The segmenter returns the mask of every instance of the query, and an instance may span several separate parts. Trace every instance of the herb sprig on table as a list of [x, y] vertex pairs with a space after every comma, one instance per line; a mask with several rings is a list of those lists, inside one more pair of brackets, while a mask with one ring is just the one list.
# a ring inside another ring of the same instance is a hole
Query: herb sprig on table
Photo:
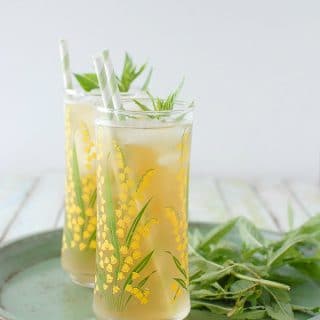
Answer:
[[275, 239], [270, 241], [253, 223], [242, 217], [234, 219], [214, 229], [206, 235], [203, 235], [197, 230], [190, 235], [190, 286], [192, 305], [193, 309], [202, 309], [210, 311], [215, 314], [215, 320], [232, 319], [262, 319], [291, 320], [295, 319], [295, 313], [306, 314], [311, 316], [320, 312], [320, 296], [314, 304], [307, 300], [301, 301], [301, 286], [306, 286], [306, 283], [320, 281], [320, 215], [316, 215], [301, 227], [293, 231], [287, 233], [281, 237], [274, 235]]
[[[126, 52], [122, 71], [121, 75], [117, 77], [118, 83], [118, 87], [120, 92], [128, 92], [130, 89], [134, 81], [144, 72], [147, 67], [147, 62], [139, 67], [134, 63], [130, 55]], [[82, 74], [76, 73], [73, 74], [84, 91], [89, 92], [95, 89], [99, 89], [99, 85], [97, 77], [95, 73], [84, 73]], [[152, 74], [152, 67], [149, 71], [145, 80], [141, 87], [141, 91], [147, 91], [151, 78]]]

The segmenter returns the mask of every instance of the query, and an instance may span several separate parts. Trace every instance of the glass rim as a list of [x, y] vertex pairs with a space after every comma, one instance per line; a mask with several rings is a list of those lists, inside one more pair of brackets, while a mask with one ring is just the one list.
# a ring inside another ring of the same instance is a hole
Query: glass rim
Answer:
[[[195, 108], [193, 103], [188, 103], [182, 100], [176, 100], [173, 109], [169, 110], [159, 110], [161, 111], [153, 110], [146, 111], [142, 110], [137, 110], [119, 109], [107, 108], [101, 105], [97, 107], [97, 110], [103, 114], [113, 115], [134, 116], [155, 116], [153, 117], [162, 116], [166, 116], [193, 113]], [[138, 101], [152, 101], [147, 97], [145, 98], [137, 98]], [[133, 103], [135, 102], [129, 97], [127, 101], [123, 101], [126, 103], [130, 102]]]

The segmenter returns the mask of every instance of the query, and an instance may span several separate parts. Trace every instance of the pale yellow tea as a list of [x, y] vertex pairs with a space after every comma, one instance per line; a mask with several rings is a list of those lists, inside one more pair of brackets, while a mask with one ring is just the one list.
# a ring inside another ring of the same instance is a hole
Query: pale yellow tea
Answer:
[[78, 283], [87, 286], [92, 286], [94, 280], [95, 266], [96, 232], [96, 199], [97, 195], [96, 184], [96, 153], [94, 139], [94, 126], [95, 108], [93, 104], [89, 102], [70, 102], [65, 105], [65, 130], [66, 138], [65, 142], [66, 156], [65, 218], [63, 234], [62, 255], [62, 266], [70, 275], [73, 280]]
[[191, 135], [191, 121], [178, 120], [169, 123], [156, 119], [135, 120], [134, 116], [120, 119], [97, 121], [97, 204], [98, 208], [96, 277], [94, 296], [94, 310], [98, 319], [154, 320], [167, 319], [182, 319], [189, 313], [190, 305], [188, 290], [188, 259], [187, 218], [189, 159]]

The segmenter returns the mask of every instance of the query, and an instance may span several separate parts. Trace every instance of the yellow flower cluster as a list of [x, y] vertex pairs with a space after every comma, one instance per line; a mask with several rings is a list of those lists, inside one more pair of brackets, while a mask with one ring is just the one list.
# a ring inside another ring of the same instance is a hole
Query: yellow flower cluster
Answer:
[[125, 289], [126, 291], [127, 292], [131, 294], [139, 300], [141, 304], [145, 304], [148, 303], [148, 297], [150, 294], [150, 290], [148, 289], [143, 289], [136, 287], [135, 287], [130, 284], [128, 284]]
[[[189, 130], [183, 134], [181, 141], [177, 147], [180, 151], [180, 167], [176, 177], [178, 186], [179, 186], [178, 203], [179, 212], [177, 212], [172, 208], [166, 208], [165, 212], [168, 219], [173, 227], [173, 231], [174, 237], [176, 243], [177, 257], [182, 267], [188, 275], [188, 237], [187, 232], [188, 228], [187, 215], [187, 202], [188, 182], [189, 160], [189, 154], [190, 134]], [[173, 281], [171, 289], [175, 292], [174, 299], [181, 294], [181, 288], [176, 281]]]
[[[75, 186], [73, 167], [73, 140], [71, 124], [71, 112], [70, 108], [66, 108], [65, 119], [66, 145], [66, 164], [67, 168], [66, 173], [66, 188], [65, 207], [66, 215], [62, 249], [63, 251], [68, 248], [77, 249], [81, 251], [89, 248], [95, 251], [96, 245], [95, 233], [96, 227], [96, 216], [95, 203], [96, 177], [94, 172], [82, 176], [80, 186]], [[76, 188], [80, 188], [81, 192], [81, 204], [78, 200], [76, 195]], [[91, 137], [86, 134], [85, 139], [83, 135], [84, 142], [87, 142], [87, 139]], [[92, 145], [92, 141], [88, 141], [88, 144]], [[82, 132], [84, 125], [81, 125]]]
[[115, 234], [119, 248], [120, 262], [116, 257], [115, 249], [111, 239], [111, 232], [107, 225], [108, 212], [106, 212], [106, 205], [105, 193], [106, 183], [103, 171], [109, 168], [102, 168], [101, 163], [106, 163], [102, 149], [102, 142], [101, 144], [102, 133], [98, 129], [97, 157], [98, 161], [97, 172], [98, 208], [98, 226], [97, 230], [98, 248], [98, 258], [97, 263], [100, 270], [105, 276], [105, 282], [97, 286], [96, 281], [96, 291], [103, 291], [110, 290], [111, 294], [116, 295], [120, 292], [124, 282], [130, 275], [131, 280], [125, 291], [135, 297], [142, 303], [147, 303], [148, 299], [149, 291], [141, 288], [132, 287], [135, 280], [140, 279], [140, 274], [132, 271], [138, 260], [142, 258], [141, 245], [141, 241], [145, 237], [149, 235], [151, 226], [158, 221], [152, 218], [145, 222], [137, 226], [131, 240], [130, 245], [127, 244], [126, 238], [133, 222], [140, 210], [136, 196], [136, 188], [132, 179], [132, 171], [126, 165], [121, 148], [114, 140], [113, 143], [113, 154], [109, 164], [115, 166], [117, 174], [117, 184], [116, 195], [113, 196], [115, 206], [114, 209], [116, 228]]
[[185, 268], [187, 265], [187, 245], [188, 247], [187, 230], [188, 227], [187, 222], [187, 218], [186, 214], [182, 213], [180, 217], [177, 212], [172, 208], [166, 208], [165, 211], [167, 217], [171, 224], [172, 224], [173, 228], [174, 239], [176, 243], [176, 248], [179, 254], [180, 260], [181, 265]]
[[96, 152], [95, 145], [93, 141], [90, 136], [89, 130], [85, 122], [82, 121], [80, 124], [80, 131], [82, 136], [82, 140], [85, 146], [84, 149], [86, 157], [85, 164], [86, 168], [90, 171], [93, 167], [93, 161], [96, 160]]

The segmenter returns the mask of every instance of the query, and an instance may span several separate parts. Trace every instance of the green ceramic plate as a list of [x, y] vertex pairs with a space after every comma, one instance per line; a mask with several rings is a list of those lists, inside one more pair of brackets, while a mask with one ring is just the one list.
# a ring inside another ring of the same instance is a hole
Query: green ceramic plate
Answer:
[[[7, 320], [95, 320], [91, 307], [92, 290], [84, 288], [74, 285], [60, 267], [60, 260], [61, 230], [50, 231], [25, 238], [0, 248], [0, 320]], [[215, 320], [215, 317], [206, 312], [196, 311], [192, 311], [187, 320]], [[320, 299], [320, 289], [318, 284], [315, 284], [314, 290], [309, 299]], [[192, 225], [191, 228], [198, 227], [205, 232], [213, 226], [197, 224], [199, 225]], [[320, 320], [320, 317], [312, 319], [314, 320]], [[305, 292], [301, 291], [301, 295], [305, 295]]]

